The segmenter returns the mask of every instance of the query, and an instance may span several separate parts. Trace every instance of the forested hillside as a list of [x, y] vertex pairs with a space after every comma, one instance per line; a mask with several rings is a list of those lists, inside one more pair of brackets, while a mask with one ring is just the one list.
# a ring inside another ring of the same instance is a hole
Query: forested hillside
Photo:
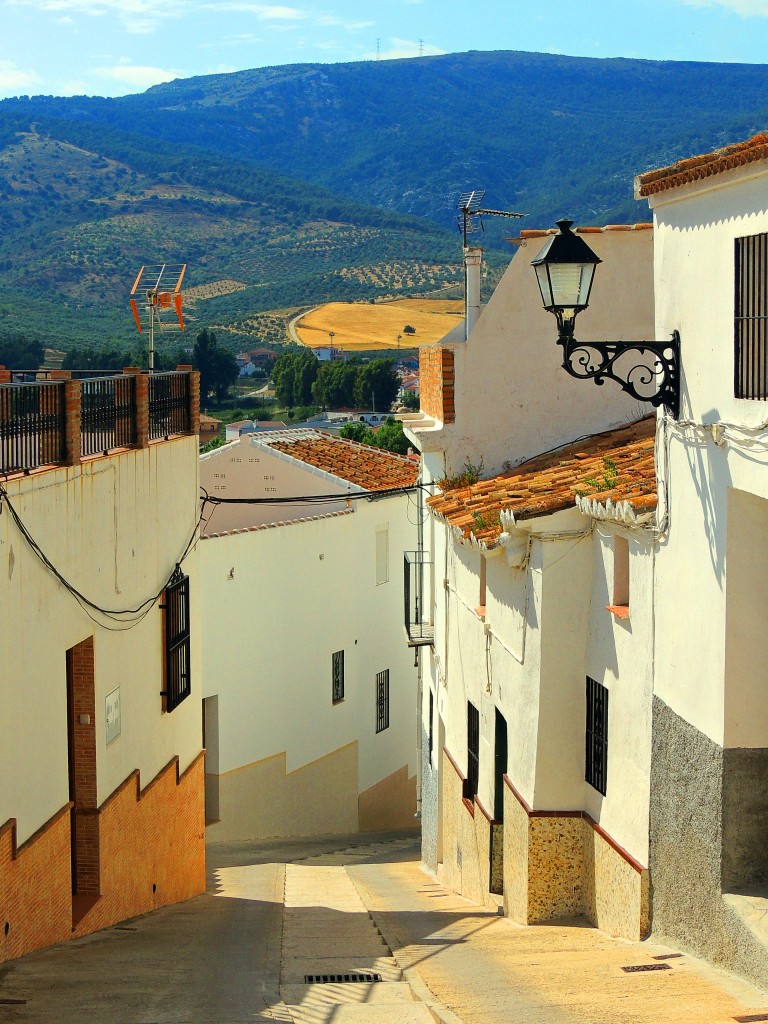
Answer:
[[543, 227], [564, 214], [583, 224], [648, 220], [647, 206], [633, 201], [634, 174], [748, 136], [768, 126], [768, 66], [587, 59], [501, 51], [335, 65], [297, 65], [182, 80], [121, 99], [28, 97], [0, 102], [0, 312], [9, 328], [35, 327], [95, 339], [133, 329], [125, 314], [125, 294], [139, 264], [166, 259], [190, 263], [190, 285], [200, 288], [192, 314], [200, 324], [234, 329], [233, 345], [249, 335], [265, 338], [282, 316], [259, 322], [261, 313], [304, 307], [330, 299], [363, 299], [436, 290], [460, 283], [460, 239], [455, 233], [455, 197], [466, 188], [486, 188], [488, 206], [527, 213], [525, 222], [486, 221], [488, 262], [496, 273], [510, 256], [492, 251], [520, 226]]

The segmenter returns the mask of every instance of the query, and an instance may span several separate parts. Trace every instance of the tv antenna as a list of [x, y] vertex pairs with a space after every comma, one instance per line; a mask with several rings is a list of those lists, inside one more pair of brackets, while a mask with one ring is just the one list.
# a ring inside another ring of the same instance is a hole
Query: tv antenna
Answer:
[[473, 190], [462, 193], [458, 198], [457, 207], [460, 213], [457, 219], [459, 229], [463, 234], [464, 248], [467, 248], [467, 241], [468, 235], [475, 233], [479, 224], [480, 230], [484, 231], [482, 216], [490, 216], [508, 218], [522, 218], [527, 214], [484, 208], [482, 204], [485, 194], [485, 190]]
[[162, 332], [170, 330], [185, 330], [182, 308], [183, 298], [181, 287], [187, 268], [187, 264], [162, 264], [151, 266], [142, 266], [131, 289], [129, 302], [139, 333], [143, 334], [145, 325], [148, 331], [148, 368], [150, 373], [154, 373], [155, 351], [155, 330]]

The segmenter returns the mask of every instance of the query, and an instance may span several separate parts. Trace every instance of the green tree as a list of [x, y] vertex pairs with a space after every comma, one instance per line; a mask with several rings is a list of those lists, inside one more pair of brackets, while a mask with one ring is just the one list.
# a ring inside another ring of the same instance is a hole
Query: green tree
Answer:
[[318, 368], [317, 378], [313, 386], [313, 395], [316, 403], [331, 409], [353, 406], [354, 402], [354, 388], [360, 365], [352, 362], [334, 361], [321, 363]]
[[194, 346], [192, 357], [192, 364], [200, 373], [200, 392], [201, 400], [205, 401], [211, 393], [215, 393], [216, 400], [220, 402], [225, 399], [228, 390], [238, 377], [239, 371], [235, 357], [232, 353], [219, 347], [215, 332], [205, 328], [198, 333]]
[[406, 392], [401, 398], [402, 405], [407, 409], [413, 411], [419, 411], [420, 407], [420, 398], [418, 393], [414, 392]]
[[392, 360], [377, 359], [361, 366], [357, 375], [354, 390], [354, 403], [361, 408], [371, 407], [381, 411], [389, 410], [397, 395], [400, 386], [400, 382]]
[[0, 364], [10, 369], [25, 370], [37, 370], [43, 361], [44, 355], [44, 348], [42, 343], [39, 339], [29, 337], [17, 332], [0, 335]]
[[361, 443], [372, 445], [374, 436], [369, 427], [364, 422], [354, 422], [343, 425], [339, 432], [339, 436]]
[[313, 386], [317, 378], [319, 363], [313, 352], [305, 347], [285, 353], [277, 359], [272, 373], [277, 399], [283, 406], [290, 408], [300, 405], [311, 405], [313, 398]]
[[407, 455], [410, 443], [404, 432], [402, 423], [389, 416], [384, 424], [373, 434], [372, 445], [403, 455]]

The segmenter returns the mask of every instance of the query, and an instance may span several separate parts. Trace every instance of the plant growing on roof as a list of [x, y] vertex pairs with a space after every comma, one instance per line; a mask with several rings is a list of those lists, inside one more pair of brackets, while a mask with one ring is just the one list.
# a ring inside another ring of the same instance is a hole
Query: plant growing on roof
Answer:
[[[618, 468], [615, 462], [606, 457], [603, 460], [603, 472], [601, 477], [591, 477], [584, 480], [584, 483], [590, 488], [592, 493], [608, 491], [614, 489], [618, 481]], [[576, 493], [578, 497], [582, 497], [586, 496], [587, 492], [581, 489], [577, 488]]]
[[499, 510], [491, 510], [482, 513], [475, 511], [472, 514], [475, 526], [477, 532], [497, 527], [500, 527], [500, 514]]
[[466, 457], [463, 470], [454, 476], [441, 478], [437, 482], [442, 491], [446, 491], [453, 490], [469, 486], [478, 482], [483, 474], [484, 468], [484, 461], [481, 456], [479, 463], [474, 464]]

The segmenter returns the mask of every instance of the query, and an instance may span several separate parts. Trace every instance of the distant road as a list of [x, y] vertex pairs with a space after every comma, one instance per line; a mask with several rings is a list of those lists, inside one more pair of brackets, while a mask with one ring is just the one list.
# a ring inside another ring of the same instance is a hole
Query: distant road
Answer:
[[296, 323], [305, 316], [319, 308], [316, 306], [299, 314], [290, 320], [288, 324], [288, 332], [291, 339], [294, 343], [302, 345], [304, 344], [299, 337], [295, 328]]

